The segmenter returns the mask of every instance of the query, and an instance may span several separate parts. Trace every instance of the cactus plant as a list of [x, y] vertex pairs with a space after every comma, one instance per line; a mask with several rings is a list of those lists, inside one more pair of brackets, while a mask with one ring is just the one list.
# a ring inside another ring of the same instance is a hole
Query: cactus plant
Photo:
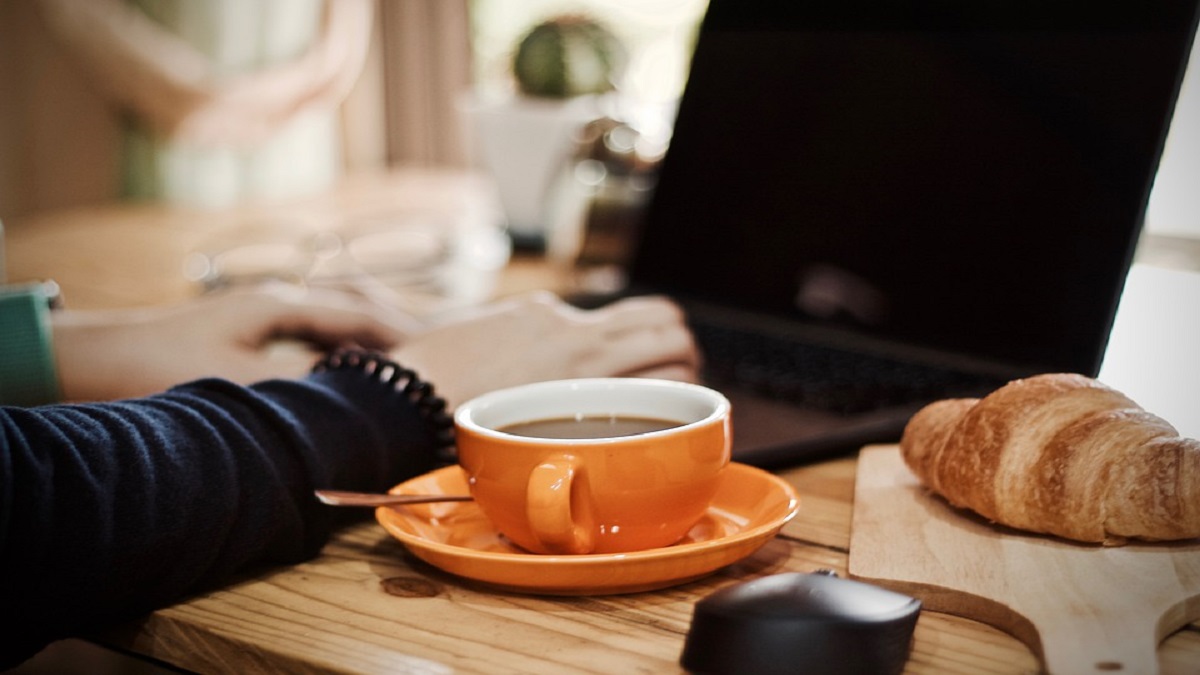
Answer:
[[614, 89], [616, 78], [625, 65], [626, 55], [623, 45], [611, 31], [593, 19], [580, 15], [563, 15], [540, 22], [520, 39], [514, 55], [512, 65], [519, 91], [528, 96], [548, 98], [567, 98], [580, 95], [601, 93]]

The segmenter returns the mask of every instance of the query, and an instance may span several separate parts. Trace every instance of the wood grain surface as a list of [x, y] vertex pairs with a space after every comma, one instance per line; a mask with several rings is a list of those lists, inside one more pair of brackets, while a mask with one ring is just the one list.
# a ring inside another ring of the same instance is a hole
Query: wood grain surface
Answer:
[[[695, 601], [724, 586], [774, 573], [831, 569], [845, 576], [856, 461], [844, 458], [782, 473], [801, 491], [801, 512], [778, 537], [751, 557], [691, 584], [642, 594], [571, 598], [503, 593], [444, 573], [415, 559], [371, 520], [344, 530], [313, 562], [274, 570], [158, 612], [139, 623], [96, 637], [105, 644], [150, 656], [196, 672], [403, 673], [683, 673], [678, 663]], [[958, 617], [927, 612], [920, 619], [907, 673], [1030, 673], [1037, 669], [1035, 656], [1016, 639], [996, 629]]]
[[[101, 643], [183, 669], [206, 673], [680, 673], [678, 661], [695, 601], [726, 585], [773, 573], [830, 569], [846, 576], [850, 555], [857, 458], [844, 457], [778, 472], [796, 487], [802, 501], [799, 515], [755, 555], [703, 579], [677, 587], [634, 595], [561, 598], [502, 593], [456, 578], [417, 560], [369, 517], [339, 532], [316, 559], [296, 566], [266, 569], [92, 638]], [[110, 205], [49, 213], [5, 222], [9, 281], [53, 278], [61, 284], [69, 306], [84, 309], [176, 302], [199, 292], [180, 273], [188, 253], [207, 239], [262, 222], [305, 222], [322, 228], [356, 216], [401, 207], [445, 209], [488, 207], [476, 176], [404, 168], [387, 174], [356, 177], [329, 193], [286, 203], [259, 203], [217, 213], [145, 205]], [[926, 609], [918, 622], [906, 673], [1012, 674], [1037, 672], [1040, 664], [1032, 651], [1006, 631], [973, 620]], [[1169, 675], [1200, 672], [1200, 626], [1190, 624], [1168, 636], [1156, 651], [1161, 672]], [[555, 286], [557, 274], [541, 261], [518, 257], [505, 271], [498, 290], [499, 295]]]
[[896, 446], [864, 448], [859, 459], [849, 567], [851, 575], [920, 597], [927, 608], [979, 620], [1014, 634], [1038, 654], [1049, 673], [1094, 673], [1115, 672], [1149, 674], [1159, 672], [1157, 646], [1163, 637], [1200, 618], [1200, 541], [1165, 544], [1131, 544], [1120, 547], [1081, 545], [1054, 537], [1029, 534], [994, 525], [950, 505], [924, 488], [903, 462]]

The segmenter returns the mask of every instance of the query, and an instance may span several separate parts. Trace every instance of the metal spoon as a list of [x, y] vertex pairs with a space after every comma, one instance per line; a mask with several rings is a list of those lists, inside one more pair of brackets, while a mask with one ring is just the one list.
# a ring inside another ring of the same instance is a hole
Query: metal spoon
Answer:
[[376, 507], [380, 506], [443, 502], [469, 501], [473, 498], [469, 495], [406, 494], [387, 494], [326, 490], [315, 490], [314, 494], [323, 503], [336, 506]]

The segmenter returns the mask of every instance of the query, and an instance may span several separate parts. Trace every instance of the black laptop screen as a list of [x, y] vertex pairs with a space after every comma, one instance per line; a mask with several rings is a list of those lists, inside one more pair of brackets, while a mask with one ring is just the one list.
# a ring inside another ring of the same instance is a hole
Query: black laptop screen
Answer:
[[1195, 0], [1010, 2], [929, 0], [887, 4], [871, 0], [765, 2], [713, 0], [703, 25], [673, 137], [631, 266], [631, 283], [697, 299], [707, 299], [1002, 362], [1094, 374], [1098, 369], [1142, 219], [1196, 25]]

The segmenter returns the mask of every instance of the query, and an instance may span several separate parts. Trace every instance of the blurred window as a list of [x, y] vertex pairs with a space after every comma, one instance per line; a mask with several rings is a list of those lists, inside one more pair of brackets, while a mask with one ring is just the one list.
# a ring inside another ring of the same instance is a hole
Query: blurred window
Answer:
[[471, 0], [471, 32], [474, 78], [477, 93], [482, 97], [503, 96], [512, 92], [510, 60], [516, 44], [527, 31], [542, 20], [561, 14], [585, 14], [603, 23], [621, 39], [629, 53], [629, 64], [622, 81], [618, 82], [619, 99], [626, 117], [638, 117], [648, 124], [654, 119], [673, 119], [673, 107], [686, 79], [697, 27], [708, 4], [705, 0]]

